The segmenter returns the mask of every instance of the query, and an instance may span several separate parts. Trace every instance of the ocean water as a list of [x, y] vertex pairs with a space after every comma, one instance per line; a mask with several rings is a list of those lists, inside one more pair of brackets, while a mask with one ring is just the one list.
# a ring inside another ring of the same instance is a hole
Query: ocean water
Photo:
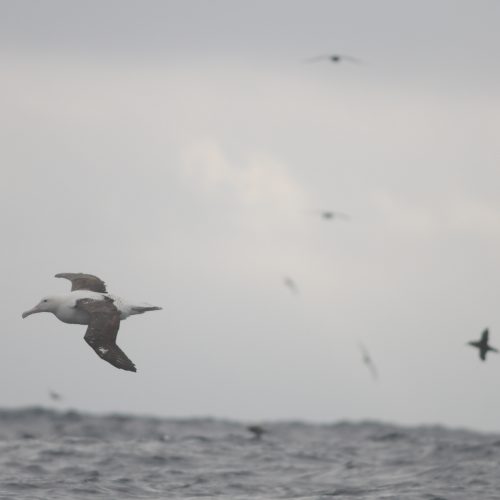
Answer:
[[260, 440], [252, 437], [242, 422], [206, 419], [162, 419], [120, 415], [100, 416], [34, 408], [21, 410], [0, 410], [0, 499], [195, 499], [202, 498], [227, 499], [378, 499], [467, 500], [500, 499], [500, 436], [438, 427], [402, 427], [372, 422], [354, 423], [344, 422], [322, 425], [293, 422], [259, 424], [268, 431]]

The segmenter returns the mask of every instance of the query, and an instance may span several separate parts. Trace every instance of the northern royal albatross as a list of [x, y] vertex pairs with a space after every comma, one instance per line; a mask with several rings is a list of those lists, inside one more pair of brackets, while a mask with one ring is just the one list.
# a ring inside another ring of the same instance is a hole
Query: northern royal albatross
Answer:
[[132, 315], [139, 314], [149, 311], [159, 310], [162, 308], [145, 304], [136, 304], [128, 302], [107, 292], [105, 283], [97, 277], [89, 274], [79, 273], [59, 273], [54, 277], [69, 279], [72, 284], [71, 292], [64, 294], [45, 296], [36, 306], [22, 314], [23, 319], [34, 313], [51, 312], [61, 321], [67, 323], [88, 325], [84, 339], [101, 358], [119, 369], [136, 372], [136, 368], [134, 364], [116, 344], [116, 339], [121, 321]]

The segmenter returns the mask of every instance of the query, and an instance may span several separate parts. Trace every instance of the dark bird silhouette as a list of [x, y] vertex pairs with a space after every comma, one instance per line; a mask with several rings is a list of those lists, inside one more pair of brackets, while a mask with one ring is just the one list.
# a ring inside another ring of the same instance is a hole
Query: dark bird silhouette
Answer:
[[324, 210], [319, 212], [320, 213], [322, 218], [326, 220], [340, 219], [341, 220], [349, 220], [350, 218], [347, 214], [340, 212], [328, 210]]
[[52, 390], [49, 390], [49, 396], [52, 401], [61, 401], [63, 398], [60, 394]]
[[319, 216], [326, 221], [339, 220], [349, 221], [352, 218], [348, 214], [338, 211], [326, 209], [318, 209], [316, 210], [306, 210], [307, 213], [312, 214], [316, 216], [320, 215]]
[[317, 62], [325, 60], [328, 60], [336, 64], [346, 61], [353, 63], [360, 64], [362, 61], [354, 57], [348, 55], [336, 54], [330, 54], [328, 55], [322, 55], [306, 59], [305, 62]]
[[479, 355], [481, 360], [484, 361], [486, 360], [486, 356], [488, 351], [498, 352], [497, 348], [494, 348], [488, 344], [489, 334], [489, 330], [485, 329], [482, 333], [480, 341], [474, 341], [468, 342], [468, 344], [479, 349]]
[[262, 437], [267, 431], [260, 426], [257, 425], [247, 426], [247, 430], [253, 434], [253, 438], [259, 441]]
[[297, 295], [299, 291], [298, 292], [298, 288], [294, 280], [289, 277], [284, 277], [283, 282], [285, 286], [289, 289], [292, 294]]
[[362, 355], [362, 359], [364, 364], [368, 367], [374, 380], [378, 380], [378, 371], [368, 351], [362, 343], [359, 343], [359, 348]]

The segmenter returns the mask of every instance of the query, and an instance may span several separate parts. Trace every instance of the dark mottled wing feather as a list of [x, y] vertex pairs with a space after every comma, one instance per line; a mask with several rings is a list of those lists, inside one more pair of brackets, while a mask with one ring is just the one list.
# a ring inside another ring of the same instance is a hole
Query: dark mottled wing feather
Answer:
[[97, 277], [93, 275], [82, 273], [60, 273], [55, 275], [55, 277], [68, 279], [72, 282], [72, 286], [71, 291], [80, 290], [86, 290], [103, 293], [106, 293], [106, 288], [105, 284], [102, 280]]
[[116, 338], [120, 323], [120, 313], [111, 299], [107, 298], [104, 300], [82, 299], [76, 302], [76, 307], [88, 313], [90, 317], [89, 324], [84, 339], [101, 358], [117, 368], [129, 371], [136, 371], [135, 365], [116, 344]]

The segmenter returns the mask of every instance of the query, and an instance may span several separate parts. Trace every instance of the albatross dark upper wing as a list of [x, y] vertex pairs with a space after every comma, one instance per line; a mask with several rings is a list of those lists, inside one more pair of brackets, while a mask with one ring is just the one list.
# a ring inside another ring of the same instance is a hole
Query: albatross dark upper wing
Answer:
[[80, 290], [86, 290], [103, 293], [106, 293], [106, 288], [105, 284], [102, 280], [97, 277], [93, 275], [82, 273], [60, 273], [55, 275], [55, 277], [69, 279], [72, 283], [72, 287], [71, 291]]
[[76, 307], [88, 313], [90, 317], [89, 324], [84, 339], [100, 357], [114, 366], [120, 369], [136, 372], [135, 365], [116, 344], [116, 338], [120, 323], [120, 313], [111, 299], [107, 298], [103, 300], [83, 299], [77, 300]]

